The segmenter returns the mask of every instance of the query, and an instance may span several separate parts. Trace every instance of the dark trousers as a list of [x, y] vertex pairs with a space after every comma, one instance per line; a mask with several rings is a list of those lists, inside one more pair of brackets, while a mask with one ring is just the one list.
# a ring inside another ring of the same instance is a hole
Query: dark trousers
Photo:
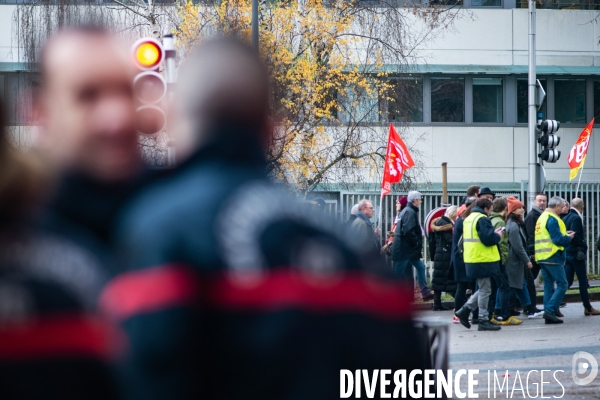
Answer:
[[455, 296], [455, 309], [458, 310], [462, 308], [466, 302], [467, 299], [466, 290], [470, 288], [474, 290], [472, 282], [457, 282], [457, 288]]
[[[511, 316], [510, 307], [510, 300], [512, 293], [506, 276], [505, 267], [501, 264], [501, 273], [493, 276], [492, 283], [492, 288], [493, 292], [492, 295], [492, 300], [489, 305], [490, 315], [492, 310], [496, 309], [500, 310], [500, 314], [503, 318], [507, 318]], [[495, 304], [496, 295], [496, 291], [499, 291], [499, 296], [500, 304]]]
[[579, 285], [579, 291], [581, 299], [583, 304], [586, 309], [592, 306], [589, 301], [588, 288], [588, 282], [586, 269], [585, 260], [571, 260], [567, 259], [565, 266], [565, 272], [567, 280], [568, 286], [569, 287], [573, 284], [574, 278], [575, 273], [578, 279]]
[[[535, 278], [532, 272], [532, 270], [527, 269], [525, 273], [525, 278], [527, 282], [527, 290], [529, 294], [530, 300], [532, 306], [535, 307], [537, 306], [537, 293], [535, 283]], [[533, 264], [536, 265], [538, 264]]]

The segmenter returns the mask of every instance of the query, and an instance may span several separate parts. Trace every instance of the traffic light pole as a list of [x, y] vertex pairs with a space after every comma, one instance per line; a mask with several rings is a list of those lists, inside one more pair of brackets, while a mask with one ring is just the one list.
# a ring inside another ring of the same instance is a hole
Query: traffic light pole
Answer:
[[528, 84], [528, 128], [529, 150], [529, 175], [528, 198], [528, 210], [531, 210], [534, 203], [536, 193], [540, 192], [538, 177], [539, 177], [538, 170], [539, 166], [537, 161], [538, 155], [537, 135], [536, 131], [537, 119], [536, 92], [536, 5], [535, 0], [529, 0], [529, 61]]
[[259, 47], [258, 38], [259, 38], [258, 31], [258, 0], [252, 0], [252, 45], [255, 50], [258, 51]]

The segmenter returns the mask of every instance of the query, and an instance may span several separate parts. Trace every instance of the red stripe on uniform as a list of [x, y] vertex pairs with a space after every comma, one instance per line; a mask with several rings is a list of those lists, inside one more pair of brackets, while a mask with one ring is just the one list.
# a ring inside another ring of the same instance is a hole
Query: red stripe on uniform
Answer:
[[216, 280], [210, 288], [210, 300], [219, 308], [255, 311], [275, 311], [285, 309], [296, 309], [319, 313], [327, 313], [354, 312], [392, 319], [405, 319], [411, 317], [413, 293], [403, 285], [393, 282], [389, 282], [361, 273], [346, 273], [334, 278], [323, 279], [313, 278], [288, 270], [266, 273], [253, 279], [238, 279], [233, 276], [226, 276]]
[[135, 315], [160, 311], [172, 307], [183, 305], [191, 302], [196, 298], [198, 289], [198, 281], [192, 271], [180, 265], [174, 264], [154, 267], [142, 270], [130, 272], [120, 275], [107, 285], [100, 299], [100, 305], [103, 310], [120, 319], [126, 319]]
[[83, 316], [67, 316], [63, 315], [22, 321], [0, 327], [0, 361], [13, 360], [19, 360], [31, 358], [42, 358], [72, 356], [89, 356], [104, 359], [115, 357], [119, 348], [115, 347], [122, 344], [120, 332], [106, 322], [98, 318]]

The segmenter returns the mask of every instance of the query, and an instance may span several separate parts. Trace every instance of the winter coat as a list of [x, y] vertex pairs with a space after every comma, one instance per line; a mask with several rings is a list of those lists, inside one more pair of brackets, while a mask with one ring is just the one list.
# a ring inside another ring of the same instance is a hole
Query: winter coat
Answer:
[[505, 236], [507, 236], [509, 245], [508, 260], [506, 264], [506, 271], [509, 284], [511, 288], [522, 289], [525, 275], [524, 275], [527, 264], [531, 260], [527, 252], [527, 239], [525, 227], [518, 224], [517, 222], [509, 220], [506, 226], [507, 227]]
[[467, 276], [463, 257], [459, 250], [458, 242], [462, 236], [463, 232], [463, 217], [458, 217], [454, 224], [454, 231], [452, 237], [452, 245], [451, 256], [452, 268], [454, 272], [454, 282], [472, 282], [473, 280]]
[[580, 251], [587, 254], [588, 246], [585, 240], [585, 233], [582, 219], [579, 214], [575, 209], [571, 208], [568, 213], [562, 218], [567, 230], [575, 232], [575, 234], [569, 245], [566, 249], [566, 253], [567, 259], [572, 260], [576, 259], [577, 252]]
[[[502, 236], [498, 245], [499, 252], [501, 257], [501, 261], [504, 266], [507, 262], [508, 254], [508, 237], [506, 234]], [[495, 230], [501, 227], [506, 227], [506, 223], [504, 218], [500, 213], [491, 212], [490, 219]]]
[[421, 226], [419, 222], [419, 209], [410, 203], [401, 213], [400, 217], [400, 221], [397, 225], [394, 234], [394, 241], [392, 253], [392, 260], [397, 261], [409, 259], [418, 259], [422, 258], [423, 239]]
[[355, 239], [362, 245], [372, 247], [373, 249], [378, 251], [380, 248], [379, 238], [375, 234], [371, 221], [363, 213], [359, 212], [356, 219], [352, 222], [351, 227], [352, 234], [356, 236]]
[[535, 255], [534, 247], [535, 237], [535, 226], [542, 212], [538, 207], [534, 206], [529, 212], [525, 218], [524, 223], [525, 221], [525, 228], [527, 236], [527, 250], [530, 257]]
[[456, 293], [456, 284], [451, 267], [452, 234], [453, 224], [449, 217], [443, 216], [432, 221], [431, 227], [435, 235], [435, 244], [434, 267], [432, 279], [432, 290], [451, 293]]
[[[478, 207], [474, 207], [472, 213], [482, 213], [486, 218], [480, 218], [477, 222], [475, 228], [482, 243], [486, 246], [496, 246], [500, 241], [500, 237], [494, 232], [494, 228], [490, 220], [484, 210]], [[477, 278], [490, 277], [500, 273], [500, 261], [494, 262], [465, 263], [466, 271], [468, 276], [475, 279]]]

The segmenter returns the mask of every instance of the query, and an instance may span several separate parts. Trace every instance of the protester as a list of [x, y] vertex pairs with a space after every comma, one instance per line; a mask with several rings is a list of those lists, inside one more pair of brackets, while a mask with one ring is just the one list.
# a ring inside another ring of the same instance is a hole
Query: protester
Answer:
[[62, 31], [50, 39], [42, 49], [40, 66], [41, 82], [36, 104], [40, 134], [37, 146], [49, 162], [51, 168], [57, 168], [61, 177], [50, 203], [45, 222], [48, 231], [61, 235], [88, 251], [92, 257], [102, 260], [108, 273], [115, 273], [114, 266], [110, 265], [110, 252], [115, 221], [120, 210], [136, 189], [143, 169], [136, 128], [136, 105], [133, 93], [133, 72], [131, 62], [118, 39], [101, 29], [90, 27], [82, 27]]
[[506, 221], [506, 229], [509, 246], [509, 250], [506, 269], [509, 284], [512, 291], [517, 297], [522, 306], [525, 313], [529, 318], [534, 318], [543, 314], [543, 311], [536, 309], [531, 303], [527, 287], [527, 281], [525, 278], [526, 271], [532, 269], [532, 263], [527, 252], [527, 241], [523, 218], [524, 212], [523, 203], [513, 196], [507, 198], [508, 205]]
[[109, 362], [116, 354], [118, 333], [92, 311], [99, 283], [93, 270], [89, 269], [79, 250], [58, 238], [39, 231], [34, 223], [34, 212], [52, 180], [45, 165], [32, 154], [22, 154], [9, 145], [6, 132], [4, 107], [0, 97], [0, 391], [2, 399], [38, 399], [67, 400], [90, 399], [119, 399], [117, 385], [111, 375]]
[[[566, 261], [564, 248], [569, 245], [574, 235], [570, 230], [568, 233], [564, 222], [559, 218], [558, 214], [563, 208], [565, 201], [558, 196], [554, 196], [548, 202], [548, 206], [538, 219], [535, 228], [535, 259], [540, 264], [544, 282], [544, 312], [543, 316], [546, 324], [550, 324], [563, 323], [563, 320], [559, 319], [556, 314], [558, 310], [568, 286], [564, 266]], [[555, 290], [554, 285], [555, 281], [557, 286]]]
[[[491, 282], [492, 286], [492, 290], [490, 298], [490, 305], [489, 310], [495, 310], [494, 315], [490, 322], [499, 325], [518, 325], [523, 322], [515, 317], [520, 314], [516, 312], [510, 306], [510, 301], [511, 293], [506, 274], [506, 265], [508, 257], [508, 235], [503, 235], [498, 246], [501, 258], [500, 267], [500, 273], [494, 276]], [[490, 214], [490, 219], [495, 230], [506, 229], [506, 224], [505, 219], [507, 212], [507, 200], [501, 197], [493, 200], [492, 207], [492, 211]]]
[[460, 206], [464, 205], [469, 197], [473, 197], [477, 198], [479, 195], [480, 190], [480, 186], [476, 185], [472, 185], [468, 187], [466, 191], [466, 195], [461, 202]]
[[[463, 217], [463, 213], [466, 208], [474, 205], [477, 199], [476, 197], [468, 197], [465, 202], [457, 211], [458, 216], [454, 224], [454, 230], [452, 238], [452, 267], [454, 274], [454, 279], [457, 284], [457, 288], [455, 296], [455, 310], [462, 308], [467, 299], [467, 290], [474, 291], [473, 280], [467, 276], [463, 256]], [[458, 317], [454, 317], [453, 323], [460, 323]], [[477, 319], [474, 315], [473, 321], [478, 323]]]
[[358, 203], [351, 208], [350, 216], [349, 218], [345, 223], [345, 225], [349, 228], [350, 228], [352, 224], [357, 217], [359, 211], [358, 210]]
[[494, 193], [487, 187], [483, 187], [479, 193], [478, 198], [486, 198], [490, 200], [491, 201], [493, 201], [495, 197], [495, 193]]
[[574, 232], [573, 238], [569, 244], [566, 251], [566, 259], [565, 270], [568, 286], [569, 288], [573, 283], [575, 273], [578, 279], [580, 297], [583, 303], [585, 316], [596, 315], [600, 315], [600, 312], [592, 307], [589, 300], [587, 271], [585, 265], [588, 246], [585, 240], [585, 236], [582, 216], [584, 208], [584, 201], [580, 198], [574, 198], [571, 203], [571, 207], [568, 213], [562, 218], [567, 230]]
[[321, 212], [325, 212], [326, 208], [326, 201], [321, 197], [316, 197], [310, 202], [310, 206], [315, 210], [317, 210]]
[[481, 195], [470, 215], [463, 221], [464, 261], [468, 277], [476, 279], [479, 290], [471, 296], [462, 308], [454, 313], [465, 327], [470, 328], [469, 317], [472, 310], [479, 309], [479, 318], [478, 331], [494, 331], [501, 330], [500, 326], [493, 325], [489, 320], [488, 313], [488, 303], [491, 292], [491, 277], [500, 273], [500, 255], [497, 246], [504, 232], [494, 229], [488, 217], [492, 208], [492, 202]]
[[454, 280], [454, 274], [452, 270], [451, 256], [453, 229], [454, 223], [457, 218], [457, 206], [451, 206], [446, 209], [444, 216], [434, 219], [431, 224], [431, 228], [435, 234], [435, 241], [433, 242], [434, 254], [434, 266], [432, 280], [432, 288], [434, 291], [434, 298], [433, 311], [446, 311], [450, 309], [442, 305], [441, 300], [441, 296], [442, 292], [450, 293], [454, 298], [456, 291], [456, 283]]
[[388, 232], [388, 236], [386, 242], [382, 248], [382, 253], [386, 254], [386, 257], [390, 259], [393, 269], [393, 261], [391, 261], [392, 252], [393, 246], [393, 242], [394, 232], [397, 225], [400, 219], [401, 210], [407, 206], [407, 200], [406, 196], [402, 196], [397, 199], [396, 205], [396, 216], [393, 223], [391, 231]]
[[358, 241], [367, 246], [372, 247], [374, 251], [380, 252], [380, 242], [370, 219], [374, 216], [374, 208], [372, 202], [366, 199], [364, 199], [358, 202], [358, 210], [357, 217], [353, 222], [350, 228]]
[[533, 206], [524, 219], [527, 236], [527, 247], [532, 263], [532, 268], [526, 272], [527, 286], [531, 302], [532, 305], [537, 308], [537, 294], [535, 282], [540, 272], [540, 267], [535, 260], [534, 244], [535, 240], [535, 228], [538, 218], [546, 208], [547, 204], [547, 196], [542, 193], [538, 193], [535, 197]]
[[409, 191], [407, 198], [408, 205], [401, 213], [400, 220], [395, 230], [392, 257], [394, 264], [394, 270], [398, 276], [403, 278], [414, 288], [414, 282], [413, 267], [416, 269], [419, 288], [424, 302], [433, 299], [433, 295], [427, 285], [426, 276], [426, 267], [422, 260], [423, 240], [424, 233], [419, 220], [419, 208], [422, 201], [421, 194], [417, 191]]
[[565, 201], [561, 210], [559, 214], [560, 217], [563, 218], [568, 214], [570, 209], [570, 205], [568, 201]]
[[267, 178], [265, 151], [273, 135], [269, 105], [268, 75], [255, 50], [232, 39], [209, 40], [190, 53], [179, 71], [179, 80], [187, 84], [178, 86], [175, 101], [179, 106], [174, 119], [178, 159], [183, 161], [170, 176], [145, 189], [126, 211], [119, 233], [128, 271], [111, 282], [101, 300], [106, 312], [121, 320], [131, 345], [126, 370], [128, 395], [134, 399], [329, 399], [339, 397], [340, 369], [378, 368], [405, 369], [424, 368], [420, 348], [410, 317], [412, 294], [389, 274], [378, 254], [344, 239], [343, 228], [324, 215], [308, 213]]

